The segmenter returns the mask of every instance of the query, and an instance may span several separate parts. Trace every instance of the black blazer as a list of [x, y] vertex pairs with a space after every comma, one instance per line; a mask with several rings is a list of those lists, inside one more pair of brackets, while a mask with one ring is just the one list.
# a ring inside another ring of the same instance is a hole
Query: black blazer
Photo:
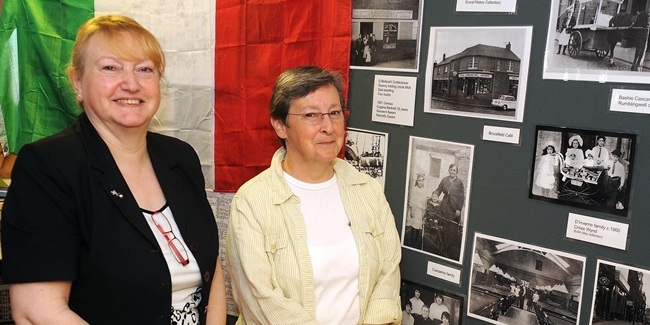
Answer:
[[[76, 123], [60, 133], [24, 146], [20, 151], [12, 173], [12, 181], [2, 210], [2, 225], [3, 277], [5, 282], [10, 283], [68, 280], [73, 281], [69, 306], [90, 324], [170, 324], [171, 312], [171, 279], [167, 265], [155, 238], [108, 149], [86, 116], [82, 113]], [[206, 320], [204, 312], [218, 255], [218, 235], [216, 223], [206, 196], [204, 181], [198, 157], [190, 145], [175, 138], [153, 133], [147, 133], [147, 145], [154, 169], [184, 240], [197, 260], [189, 262], [199, 264], [203, 281], [202, 285], [201, 324]]]

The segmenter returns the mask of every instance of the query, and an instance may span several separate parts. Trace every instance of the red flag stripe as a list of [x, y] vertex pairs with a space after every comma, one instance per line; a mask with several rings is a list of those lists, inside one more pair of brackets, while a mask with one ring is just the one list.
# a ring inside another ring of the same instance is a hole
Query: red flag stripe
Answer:
[[315, 1], [293, 0], [219, 0], [216, 9], [215, 102], [215, 190], [219, 192], [234, 192], [245, 182], [269, 166], [272, 154], [281, 145], [269, 123], [268, 108], [272, 88], [276, 78], [282, 71], [294, 66], [311, 64], [342, 72], [347, 83], [349, 76], [349, 53], [351, 41], [351, 0], [325, 0]]

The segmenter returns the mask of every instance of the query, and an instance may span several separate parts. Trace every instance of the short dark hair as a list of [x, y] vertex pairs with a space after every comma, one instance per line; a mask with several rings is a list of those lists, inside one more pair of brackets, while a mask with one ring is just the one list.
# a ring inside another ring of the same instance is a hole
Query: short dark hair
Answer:
[[[338, 71], [330, 71], [320, 67], [314, 66], [300, 66], [286, 70], [278, 77], [274, 86], [269, 109], [269, 114], [272, 119], [281, 121], [287, 126], [287, 118], [292, 101], [307, 96], [322, 87], [329, 85], [334, 86], [338, 93], [342, 110], [345, 109], [345, 100], [343, 94], [343, 79], [341, 75]], [[283, 145], [285, 145], [284, 139], [280, 139]]]

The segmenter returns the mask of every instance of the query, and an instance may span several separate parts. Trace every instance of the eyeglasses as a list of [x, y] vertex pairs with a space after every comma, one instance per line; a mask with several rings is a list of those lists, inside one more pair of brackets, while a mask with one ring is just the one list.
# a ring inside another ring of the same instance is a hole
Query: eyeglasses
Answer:
[[334, 110], [327, 113], [316, 112], [304, 113], [287, 113], [288, 115], [292, 115], [299, 116], [305, 123], [312, 124], [317, 124], [321, 123], [324, 118], [327, 114], [332, 122], [341, 122], [345, 120], [349, 117], [350, 113], [349, 109], [342, 109], [340, 110]]
[[154, 212], [151, 216], [153, 221], [155, 225], [165, 238], [175, 258], [180, 264], [184, 266], [189, 264], [189, 257], [184, 245], [181, 242], [174, 234], [170, 223], [166, 216], [161, 212]]

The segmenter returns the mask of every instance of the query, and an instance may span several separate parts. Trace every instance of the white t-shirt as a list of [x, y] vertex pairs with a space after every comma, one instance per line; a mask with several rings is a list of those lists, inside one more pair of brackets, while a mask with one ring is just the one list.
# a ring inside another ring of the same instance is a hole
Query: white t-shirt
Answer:
[[435, 319], [441, 320], [442, 313], [445, 312], [449, 313], [449, 310], [447, 306], [443, 304], [438, 304], [434, 301], [430, 306], [430, 310], [429, 317]]
[[177, 261], [173, 254], [165, 237], [156, 226], [151, 217], [152, 213], [148, 211], [143, 211], [143, 214], [153, 233], [158, 243], [168, 265], [172, 283], [172, 306], [174, 310], [172, 313], [172, 320], [179, 324], [198, 324], [198, 306], [201, 301], [201, 295], [200, 291], [202, 282], [199, 265], [189, 249], [185, 244], [174, 218], [170, 207], [166, 205], [162, 211], [172, 227], [172, 231], [182, 244], [187, 252], [190, 263], [184, 266]]
[[325, 182], [314, 184], [302, 182], [285, 173], [284, 176], [287, 181], [292, 192], [300, 198], [300, 205], [305, 224], [307, 236], [307, 243], [313, 269], [316, 309], [316, 320], [323, 325], [358, 324], [360, 316], [359, 293], [359, 258], [356, 243], [339, 192], [336, 176]]

